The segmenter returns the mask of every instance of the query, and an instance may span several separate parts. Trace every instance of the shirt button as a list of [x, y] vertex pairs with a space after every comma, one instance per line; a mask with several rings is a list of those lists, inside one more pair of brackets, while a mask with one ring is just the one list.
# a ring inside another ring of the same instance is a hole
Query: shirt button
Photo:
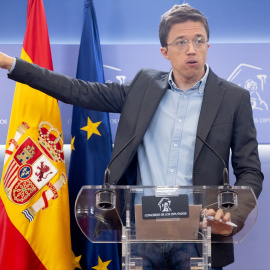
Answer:
[[181, 123], [183, 121], [180, 119], [178, 119], [178, 122]]
[[172, 146], [176, 147], [179, 145], [175, 144]]
[[170, 172], [173, 173], [175, 171], [172, 169], [170, 169]]

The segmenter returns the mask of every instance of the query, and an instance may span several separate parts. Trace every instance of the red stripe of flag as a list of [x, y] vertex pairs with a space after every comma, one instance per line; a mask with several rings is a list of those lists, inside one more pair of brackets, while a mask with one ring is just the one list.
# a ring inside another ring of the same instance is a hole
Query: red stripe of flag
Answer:
[[9, 188], [11, 184], [16, 178], [16, 172], [18, 167], [15, 161], [13, 160], [5, 174], [4, 181], [4, 186]]
[[[29, 266], [31, 265], [31, 269], [40, 270], [47, 270], [42, 263], [38, 258], [27, 241], [16, 228], [10, 220], [7, 214], [3, 203], [0, 197], [0, 229], [1, 235], [0, 248], [3, 252], [3, 256], [0, 256], [0, 269], [3, 270], [13, 269], [24, 270], [29, 270]], [[5, 252], [5, 250], [9, 250], [9, 252]], [[16, 257], [13, 256], [16, 255]]]
[[53, 70], [53, 66], [52, 61], [50, 45], [47, 26], [46, 18], [44, 8], [43, 1], [28, 0], [27, 15], [27, 26], [24, 40], [23, 47], [25, 51], [32, 61], [32, 62], [48, 69]]

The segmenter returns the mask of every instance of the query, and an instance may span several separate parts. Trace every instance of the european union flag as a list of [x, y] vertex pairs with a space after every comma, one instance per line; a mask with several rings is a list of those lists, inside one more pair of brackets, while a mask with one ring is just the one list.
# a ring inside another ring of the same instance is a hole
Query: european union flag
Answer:
[[[120, 269], [117, 244], [93, 244], [86, 238], [80, 230], [76, 222], [74, 215], [74, 204], [78, 193], [83, 185], [102, 185], [103, 183], [105, 169], [109, 162], [111, 156], [112, 146], [112, 142], [109, 121], [109, 117], [107, 113], [88, 110], [75, 106], [73, 107], [72, 128], [71, 132], [72, 136], [71, 146], [72, 150], [69, 174], [70, 207], [71, 211], [71, 235], [73, 252], [78, 256], [82, 255], [80, 262], [82, 269], [110, 269], [115, 270]], [[91, 0], [85, 0], [84, 7], [84, 22], [79, 53], [77, 72], [77, 78], [88, 81], [104, 83], [103, 67], [99, 37], [95, 12], [93, 4]]]

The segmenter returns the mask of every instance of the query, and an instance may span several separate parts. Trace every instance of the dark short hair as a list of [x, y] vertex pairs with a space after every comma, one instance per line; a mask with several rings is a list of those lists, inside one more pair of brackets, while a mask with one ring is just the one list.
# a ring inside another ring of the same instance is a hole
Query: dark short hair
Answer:
[[207, 35], [207, 39], [209, 40], [209, 26], [206, 17], [198, 10], [192, 7], [187, 4], [183, 4], [179, 5], [175, 5], [168, 11], [162, 15], [159, 27], [159, 37], [162, 48], [167, 46], [167, 41], [169, 32], [173, 24], [185, 22], [190, 20], [193, 21], [198, 21], [202, 23], [206, 31]]

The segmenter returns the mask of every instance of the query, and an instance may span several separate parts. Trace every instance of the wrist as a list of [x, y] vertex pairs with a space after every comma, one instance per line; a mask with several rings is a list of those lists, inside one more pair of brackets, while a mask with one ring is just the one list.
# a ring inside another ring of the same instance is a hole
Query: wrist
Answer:
[[5, 63], [4, 68], [10, 71], [11, 68], [13, 64], [14, 60], [14, 58], [9, 56], [7, 56]]

